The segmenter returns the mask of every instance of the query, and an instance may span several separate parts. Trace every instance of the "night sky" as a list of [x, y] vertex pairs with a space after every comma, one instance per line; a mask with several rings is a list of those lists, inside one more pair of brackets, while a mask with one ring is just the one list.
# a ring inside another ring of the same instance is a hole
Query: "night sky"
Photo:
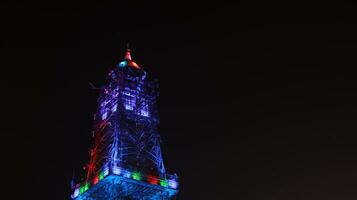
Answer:
[[356, 4], [301, 1], [295, 3], [283, 1], [247, 1], [236, 3], [179, 1], [166, 3], [149, 1], [139, 3], [118, 1], [105, 3], [60, 1], [43, 2], [32, 1], [20, 3], [1, 3], [0, 10], [1, 96], [1, 184], [4, 191], [0, 195], [0, 199], [58, 200], [69, 199], [72, 173], [79, 174], [83, 165], [88, 162], [91, 145], [92, 116], [96, 109], [97, 91], [91, 89], [89, 83], [99, 86], [105, 83], [107, 73], [123, 56], [126, 42], [131, 42], [133, 59], [160, 80], [159, 110], [162, 147], [166, 168], [169, 173], [176, 172], [180, 178], [179, 200], [210, 200], [229, 199], [254, 200], [259, 199], [288, 200], [350, 200], [357, 198], [357, 58], [357, 23]]

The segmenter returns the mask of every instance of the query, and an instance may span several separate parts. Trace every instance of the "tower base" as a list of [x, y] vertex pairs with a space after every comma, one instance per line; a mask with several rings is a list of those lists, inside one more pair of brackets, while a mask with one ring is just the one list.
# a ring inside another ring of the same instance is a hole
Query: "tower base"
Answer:
[[88, 190], [84, 193], [77, 196], [74, 200], [170, 200], [178, 191], [172, 189], [163, 187], [159, 185], [154, 185], [139, 181], [119, 176], [113, 175], [109, 175]]

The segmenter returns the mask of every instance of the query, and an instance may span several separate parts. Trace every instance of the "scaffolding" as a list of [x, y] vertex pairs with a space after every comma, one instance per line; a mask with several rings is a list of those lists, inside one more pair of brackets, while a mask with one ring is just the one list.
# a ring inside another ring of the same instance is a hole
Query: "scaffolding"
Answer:
[[112, 69], [107, 75], [108, 83], [100, 88], [100, 94], [98, 100], [98, 109], [94, 117], [94, 126], [92, 134], [94, 138], [94, 143], [93, 147], [90, 151], [90, 162], [85, 166], [86, 172], [85, 182], [73, 185], [72, 198], [80, 200], [94, 199], [98, 200], [103, 199], [169, 199], [176, 195], [178, 187], [178, 179], [176, 175], [170, 175], [166, 174], [160, 146], [161, 140], [158, 131], [158, 127], [159, 121], [156, 102], [158, 95], [158, 84], [157, 80], [149, 77], [146, 71], [140, 68], [135, 62], [131, 60], [130, 49], [127, 49], [125, 59]]

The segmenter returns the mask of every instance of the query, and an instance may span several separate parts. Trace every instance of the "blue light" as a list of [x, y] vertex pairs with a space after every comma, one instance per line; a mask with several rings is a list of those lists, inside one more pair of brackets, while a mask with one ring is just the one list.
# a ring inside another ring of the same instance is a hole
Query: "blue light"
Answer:
[[124, 171], [123, 176], [127, 178], [131, 178], [131, 172], [128, 171]]
[[116, 104], [112, 107], [111, 111], [114, 112], [117, 110], [117, 104]]
[[115, 166], [112, 168], [113, 174], [118, 175], [122, 174], [121, 173], [121, 169], [119, 167]]
[[147, 102], [145, 100], [144, 104], [145, 103], [142, 107], [139, 112], [139, 116], [140, 115], [147, 117], [149, 116], [149, 111]]
[[76, 188], [74, 191], [73, 195], [72, 193], [72, 198], [76, 198], [79, 194], [79, 188]]
[[109, 174], [109, 168], [107, 167], [105, 167], [103, 171], [103, 175], [106, 176]]
[[120, 62], [118, 66], [121, 67], [126, 67], [128, 63], [126, 62], [128, 61], [124, 61]]
[[175, 189], [177, 189], [178, 185], [178, 183], [174, 180], [169, 180], [168, 183], [169, 187]]
[[[124, 97], [124, 106], [126, 110], [128, 110], [132, 111], [136, 110], [136, 114], [146, 117], [149, 117], [150, 113], [149, 112], [149, 108], [148, 101], [145, 99], [138, 97], [138, 95], [132, 93], [132, 91], [125, 91], [122, 93]], [[137, 101], [140, 102], [141, 105], [137, 106]], [[126, 90], [130, 90], [131, 89], [126, 88]]]
[[131, 93], [127, 92], [123, 92], [124, 96], [124, 105], [126, 110], [132, 110], [130, 111], [134, 110], [134, 109], [136, 102], [136, 98]]
[[105, 120], [107, 118], [107, 114], [109, 113], [106, 112], [102, 114], [102, 120]]

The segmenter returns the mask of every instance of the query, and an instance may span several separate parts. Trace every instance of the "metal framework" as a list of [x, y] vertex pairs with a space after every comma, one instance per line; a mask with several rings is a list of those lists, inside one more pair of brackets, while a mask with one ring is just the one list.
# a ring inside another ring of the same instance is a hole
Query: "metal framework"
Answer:
[[98, 109], [94, 117], [95, 124], [93, 132], [94, 141], [94, 145], [90, 152], [91, 157], [89, 163], [85, 166], [86, 172], [86, 178], [84, 182], [72, 186], [73, 192], [71, 198], [81, 200], [95, 200], [108, 199], [112, 200], [121, 199], [145, 199], [150, 200], [163, 199], [169, 199], [176, 195], [178, 186], [177, 177], [166, 174], [160, 146], [160, 137], [158, 133], [158, 126], [159, 120], [157, 110], [156, 102], [158, 95], [158, 84], [156, 80], [149, 77], [147, 73], [131, 60], [130, 49], [128, 48], [126, 52], [125, 59], [109, 72], [108, 77], [109, 82], [100, 88], [100, 95], [98, 101]]

